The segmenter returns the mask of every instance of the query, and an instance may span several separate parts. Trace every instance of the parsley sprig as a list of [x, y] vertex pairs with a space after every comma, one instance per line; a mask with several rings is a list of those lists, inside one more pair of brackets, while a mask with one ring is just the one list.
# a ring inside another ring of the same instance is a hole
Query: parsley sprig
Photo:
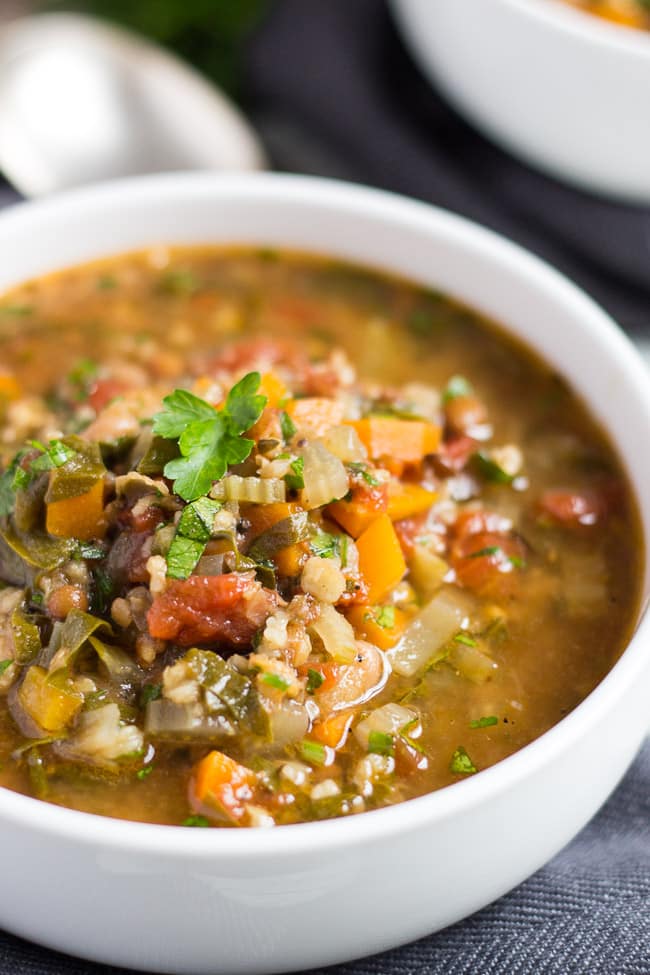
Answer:
[[242, 463], [250, 454], [255, 442], [241, 436], [257, 422], [267, 402], [267, 396], [257, 394], [261, 380], [259, 372], [251, 372], [233, 386], [222, 409], [218, 410], [210, 404], [188, 391], [177, 389], [163, 400], [165, 409], [154, 416], [153, 432], [166, 439], [177, 440], [181, 456], [168, 462], [164, 469], [165, 476], [173, 480], [175, 493], [188, 502], [194, 501], [208, 493], [214, 481], [221, 479], [230, 465]]

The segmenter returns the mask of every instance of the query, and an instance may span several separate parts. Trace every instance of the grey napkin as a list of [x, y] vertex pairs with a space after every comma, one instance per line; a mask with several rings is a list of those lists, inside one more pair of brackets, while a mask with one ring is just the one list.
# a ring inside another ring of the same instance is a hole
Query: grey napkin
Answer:
[[[638, 338], [650, 325], [650, 210], [619, 206], [573, 190], [528, 169], [485, 141], [453, 113], [412, 67], [383, 4], [376, 0], [279, 0], [267, 21], [249, 46], [246, 77], [246, 105], [278, 168], [343, 177], [400, 191], [453, 209], [512, 237], [558, 266], [585, 287]], [[429, 938], [378, 956], [328, 969], [329, 975], [650, 975], [650, 742], [646, 746], [617, 791], [593, 821], [560, 855], [512, 893], [470, 918]], [[123, 970], [74, 960], [0, 932], [0, 972], [7, 975], [109, 975]], [[12, 196], [0, 187], [0, 206]]]

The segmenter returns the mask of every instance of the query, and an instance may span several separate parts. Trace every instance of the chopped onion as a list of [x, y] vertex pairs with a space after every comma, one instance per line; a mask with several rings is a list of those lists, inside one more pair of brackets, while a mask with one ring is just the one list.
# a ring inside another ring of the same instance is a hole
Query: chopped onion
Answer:
[[367, 459], [367, 451], [356, 430], [350, 424], [331, 427], [321, 439], [325, 448], [342, 461], [346, 463], [363, 461]]
[[309, 716], [305, 705], [289, 699], [285, 699], [274, 706], [269, 715], [271, 738], [274, 744], [282, 746], [303, 738], [309, 729]]
[[350, 663], [354, 658], [356, 651], [356, 643], [354, 631], [348, 620], [331, 605], [322, 604], [320, 608], [320, 616], [309, 628], [321, 639], [326, 650], [337, 663]]
[[227, 501], [250, 502], [260, 504], [266, 504], [284, 502], [286, 498], [286, 486], [284, 481], [278, 478], [243, 477], [233, 474], [214, 484], [209, 496], [216, 500]]
[[449, 655], [448, 660], [451, 665], [457, 669], [462, 676], [477, 684], [483, 683], [498, 670], [498, 664], [488, 655], [476, 647], [459, 643], [454, 646]]
[[410, 624], [397, 644], [386, 652], [394, 671], [403, 676], [412, 676], [432, 658], [436, 651], [445, 645], [462, 626], [473, 608], [473, 602], [469, 594], [445, 585], [417, 615]]
[[406, 726], [418, 720], [419, 716], [415, 711], [395, 703], [388, 703], [372, 712], [355, 726], [354, 733], [356, 738], [363, 747], [367, 749], [370, 733], [377, 732], [390, 735], [395, 735]]
[[445, 576], [449, 570], [448, 564], [441, 558], [425, 546], [416, 545], [409, 561], [409, 580], [417, 591], [419, 596], [424, 600], [430, 599], [441, 587]]
[[348, 475], [341, 460], [336, 457], [319, 442], [313, 442], [306, 445], [301, 451], [304, 462], [303, 476], [304, 484], [301, 499], [304, 506], [308, 509], [314, 509], [345, 496], [349, 489]]

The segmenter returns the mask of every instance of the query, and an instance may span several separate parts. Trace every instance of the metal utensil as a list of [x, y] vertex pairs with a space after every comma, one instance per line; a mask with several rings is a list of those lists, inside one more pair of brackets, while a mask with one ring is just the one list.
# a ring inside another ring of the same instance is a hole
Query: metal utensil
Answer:
[[189, 169], [260, 169], [266, 164], [258, 139], [240, 113], [224, 95], [188, 65], [161, 48], [132, 33], [90, 17], [67, 14], [45, 14], [20, 19], [0, 27], [0, 169], [23, 195], [36, 196], [99, 180], [148, 172]]

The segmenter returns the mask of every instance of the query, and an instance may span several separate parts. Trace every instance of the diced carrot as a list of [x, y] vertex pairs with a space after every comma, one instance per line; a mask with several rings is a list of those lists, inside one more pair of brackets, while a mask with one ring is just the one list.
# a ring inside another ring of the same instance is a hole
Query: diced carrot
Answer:
[[392, 521], [397, 521], [420, 514], [428, 510], [437, 498], [437, 494], [424, 488], [417, 484], [392, 481], [389, 485], [388, 494], [388, 514]]
[[95, 482], [89, 491], [77, 496], [50, 502], [46, 506], [46, 530], [51, 535], [64, 538], [74, 538], [85, 540], [101, 537], [105, 529], [103, 517], [104, 505], [104, 482], [100, 479]]
[[351, 725], [354, 717], [354, 712], [342, 712], [337, 713], [323, 721], [316, 722], [313, 727], [311, 733], [319, 742], [335, 750], [344, 746]]
[[299, 431], [310, 437], [319, 437], [324, 435], [331, 427], [340, 425], [344, 418], [345, 406], [340, 400], [323, 397], [306, 397], [299, 399], [292, 399], [287, 402], [285, 409], [294, 422]]
[[380, 485], [374, 486], [363, 484], [353, 487], [351, 500], [343, 500], [332, 503], [327, 508], [327, 514], [335, 520], [354, 538], [358, 538], [376, 518], [387, 510], [387, 485]]
[[245, 802], [252, 798], [252, 789], [255, 782], [255, 775], [252, 771], [221, 752], [213, 750], [199, 762], [195, 769], [190, 786], [190, 800], [194, 806], [203, 809], [216, 811], [233, 820], [241, 819], [245, 812]]
[[483, 596], [497, 598], [510, 596], [516, 591], [520, 577], [520, 571], [525, 565], [526, 552], [523, 542], [511, 532], [481, 531], [476, 533], [468, 534], [456, 541], [452, 547], [451, 560], [459, 584]]
[[372, 604], [378, 603], [402, 578], [406, 570], [406, 563], [396, 534], [388, 514], [383, 514], [376, 518], [357, 540], [360, 572], [368, 586], [368, 601]]
[[67, 726], [82, 707], [84, 700], [83, 695], [71, 687], [55, 684], [48, 681], [48, 672], [40, 666], [32, 666], [28, 668], [18, 693], [21, 705], [30, 718], [46, 731], [51, 732], [61, 731]]
[[336, 686], [340, 675], [341, 665], [332, 661], [320, 662], [309, 662], [296, 668], [301, 677], [308, 677], [310, 670], [313, 670], [323, 678], [322, 682], [315, 692], [316, 694], [330, 690]]
[[295, 577], [300, 573], [301, 569], [309, 554], [308, 546], [306, 542], [300, 542], [280, 550], [274, 555], [274, 561], [280, 575], [291, 578]]
[[17, 399], [21, 396], [21, 388], [15, 377], [7, 373], [2, 373], [0, 376], [0, 400], [9, 401]]
[[439, 426], [425, 421], [396, 419], [391, 417], [376, 417], [370, 416], [352, 423], [372, 459], [385, 458], [410, 463], [418, 463], [427, 455], [435, 452], [440, 442], [441, 430]]
[[267, 397], [267, 405], [271, 407], [278, 407], [279, 403], [287, 396], [287, 388], [283, 381], [273, 372], [267, 372], [262, 375], [259, 389], [259, 393]]
[[250, 539], [255, 538], [278, 522], [288, 518], [302, 509], [295, 503], [278, 502], [262, 505], [252, 503], [241, 506], [242, 519], [250, 523]]
[[390, 607], [391, 625], [387, 625], [384, 619], [387, 615], [381, 613], [382, 607], [378, 607], [365, 604], [352, 607], [346, 614], [358, 637], [367, 641], [384, 650], [394, 646], [399, 639], [409, 619], [408, 615], [397, 607]]

